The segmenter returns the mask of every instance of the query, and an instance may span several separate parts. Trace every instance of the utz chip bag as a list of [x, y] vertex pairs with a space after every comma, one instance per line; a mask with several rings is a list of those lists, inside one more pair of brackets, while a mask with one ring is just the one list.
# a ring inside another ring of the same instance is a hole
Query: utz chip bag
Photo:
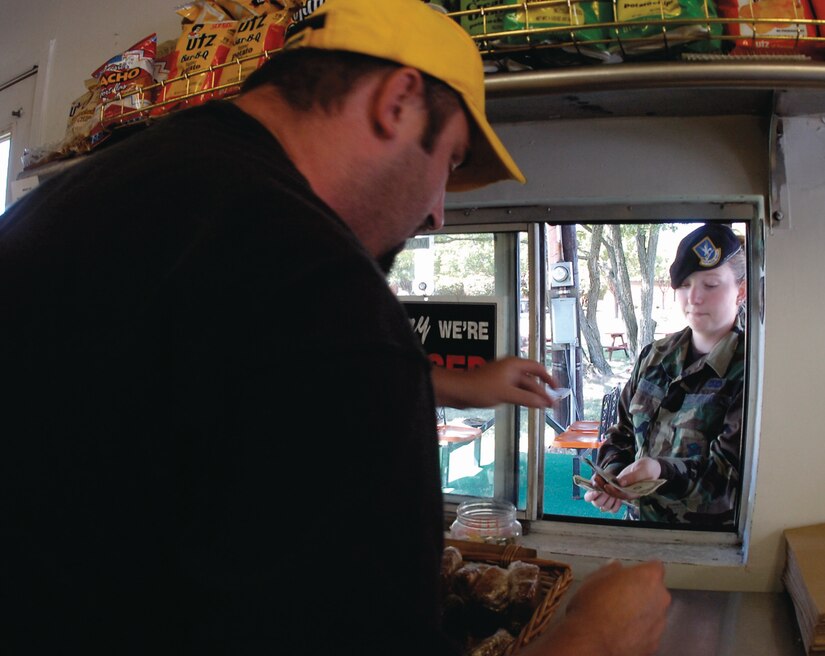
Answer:
[[185, 24], [183, 31], [168, 61], [169, 70], [167, 81], [158, 89], [156, 107], [152, 114], [161, 114], [180, 107], [201, 104], [217, 96], [215, 89], [220, 85], [229, 53], [234, 43], [234, 35], [238, 25], [237, 21], [216, 22]]
[[225, 69], [223, 79], [228, 84], [233, 77], [237, 79], [238, 85], [226, 89], [225, 93], [230, 94], [238, 92], [240, 83], [267, 60], [267, 54], [283, 46], [285, 32], [290, 20], [288, 10], [273, 11], [259, 16], [253, 16], [238, 21], [238, 26], [235, 34], [233, 47], [228, 57], [228, 62], [235, 62], [237, 66], [229, 66]]
[[[618, 28], [616, 36], [616, 45], [611, 47], [620, 50], [625, 54], [643, 54], [665, 50], [683, 51], [716, 52], [721, 51], [721, 42], [718, 38], [722, 32], [722, 26], [709, 20], [702, 23], [702, 19], [717, 19], [716, 5], [713, 0], [617, 0], [615, 4], [616, 23], [627, 23]], [[686, 18], [690, 23], [679, 23]]]
[[738, 21], [726, 24], [727, 34], [736, 37], [733, 54], [772, 54], [793, 52], [808, 53], [816, 49], [815, 42], [808, 42], [803, 39], [817, 37], [816, 25], [786, 21], [796, 19], [813, 20], [814, 16], [809, 0], [720, 0], [719, 9], [723, 17], [736, 19]]
[[71, 104], [64, 138], [60, 148], [61, 155], [77, 154], [87, 152], [91, 147], [90, 139], [92, 128], [95, 123], [99, 104], [98, 84], [96, 79], [91, 78], [85, 81], [86, 92]]
[[152, 105], [152, 90], [145, 88], [154, 86], [154, 63], [157, 42], [156, 35], [152, 34], [135, 44], [127, 50], [111, 58], [91, 75], [97, 82], [97, 93], [99, 97], [99, 110], [96, 123], [92, 129], [92, 146], [97, 145], [108, 137], [113, 126], [130, 122], [144, 118], [139, 111]]

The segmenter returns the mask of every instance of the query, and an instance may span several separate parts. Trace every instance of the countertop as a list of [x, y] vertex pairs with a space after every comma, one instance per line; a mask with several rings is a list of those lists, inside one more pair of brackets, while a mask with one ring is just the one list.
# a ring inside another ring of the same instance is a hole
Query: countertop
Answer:
[[[790, 596], [784, 592], [730, 592], [671, 589], [672, 599], [667, 625], [658, 654], [662, 656], [806, 656]], [[567, 603], [578, 587], [578, 582], [574, 582], [566, 593], [553, 619], [561, 618]]]

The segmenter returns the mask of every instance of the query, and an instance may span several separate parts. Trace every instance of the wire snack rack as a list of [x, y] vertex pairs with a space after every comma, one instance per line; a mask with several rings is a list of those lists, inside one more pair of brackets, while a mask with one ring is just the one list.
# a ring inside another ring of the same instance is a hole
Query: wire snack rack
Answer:
[[[651, 60], [671, 60], [679, 57], [723, 61], [783, 60], [808, 61], [825, 57], [825, 19], [807, 18], [799, 3], [809, 0], [785, 0], [788, 6], [801, 7], [794, 17], [762, 15], [758, 0], [749, 0], [739, 7], [739, 18], [718, 15], [719, 11], [712, 0], [694, 0], [694, 16], [680, 11], [681, 4], [691, 0], [655, 0], [635, 2], [635, 6], [644, 5], [645, 16], [629, 20], [613, 20], [627, 13], [628, 0], [538, 0], [504, 4], [485, 3], [481, 0], [476, 7], [446, 14], [462, 26], [476, 43], [484, 60], [492, 64], [521, 57], [528, 67], [589, 66], [603, 62], [611, 62], [619, 66], [626, 61]], [[106, 128], [113, 129], [147, 122], [195, 99], [199, 102], [210, 98], [231, 97], [238, 93], [249, 68], [243, 63], [257, 59], [264, 60], [279, 52], [277, 48], [233, 60], [127, 92], [99, 106], [101, 122], [106, 115]], [[164, 100], [164, 87], [174, 83], [185, 83], [185, 93]], [[201, 76], [213, 76], [218, 72], [219, 84], [208, 88], [194, 82]], [[567, 58], [554, 60], [553, 52], [564, 52]], [[122, 102], [134, 94], [138, 96], [130, 103]], [[509, 17], [509, 28], [504, 30], [505, 17]], [[593, 17], [610, 19], [593, 22]], [[111, 112], [113, 105], [122, 111]]]

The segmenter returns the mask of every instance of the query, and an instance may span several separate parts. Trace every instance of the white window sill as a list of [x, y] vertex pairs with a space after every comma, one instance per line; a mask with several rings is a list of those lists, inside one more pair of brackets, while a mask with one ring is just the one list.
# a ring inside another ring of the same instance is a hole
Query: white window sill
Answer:
[[733, 567], [744, 565], [746, 558], [746, 551], [740, 537], [734, 533], [715, 533], [588, 525], [544, 521], [531, 523], [529, 532], [521, 538], [521, 545], [537, 550], [539, 558], [562, 560], [574, 556], [635, 561], [658, 559], [665, 563], [673, 563], [712, 566]]

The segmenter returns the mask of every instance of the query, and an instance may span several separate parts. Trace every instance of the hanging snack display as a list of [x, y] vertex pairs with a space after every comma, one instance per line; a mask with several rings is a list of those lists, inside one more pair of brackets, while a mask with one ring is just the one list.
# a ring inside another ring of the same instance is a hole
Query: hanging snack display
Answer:
[[157, 42], [156, 34], [152, 34], [135, 44], [125, 51], [109, 59], [92, 74], [97, 83], [97, 93], [99, 100], [99, 107], [90, 130], [90, 147], [96, 147], [110, 137], [112, 128], [136, 120], [135, 115], [123, 116], [129, 113], [150, 107], [154, 99], [152, 91], [145, 88], [154, 86], [154, 64]]
[[736, 37], [733, 54], [779, 54], [791, 52], [810, 54], [822, 47], [821, 43], [805, 40], [818, 36], [815, 24], [790, 22], [796, 20], [814, 20], [814, 14], [809, 0], [719, 0], [719, 12], [726, 18], [739, 19], [740, 22], [726, 24], [727, 34]]

